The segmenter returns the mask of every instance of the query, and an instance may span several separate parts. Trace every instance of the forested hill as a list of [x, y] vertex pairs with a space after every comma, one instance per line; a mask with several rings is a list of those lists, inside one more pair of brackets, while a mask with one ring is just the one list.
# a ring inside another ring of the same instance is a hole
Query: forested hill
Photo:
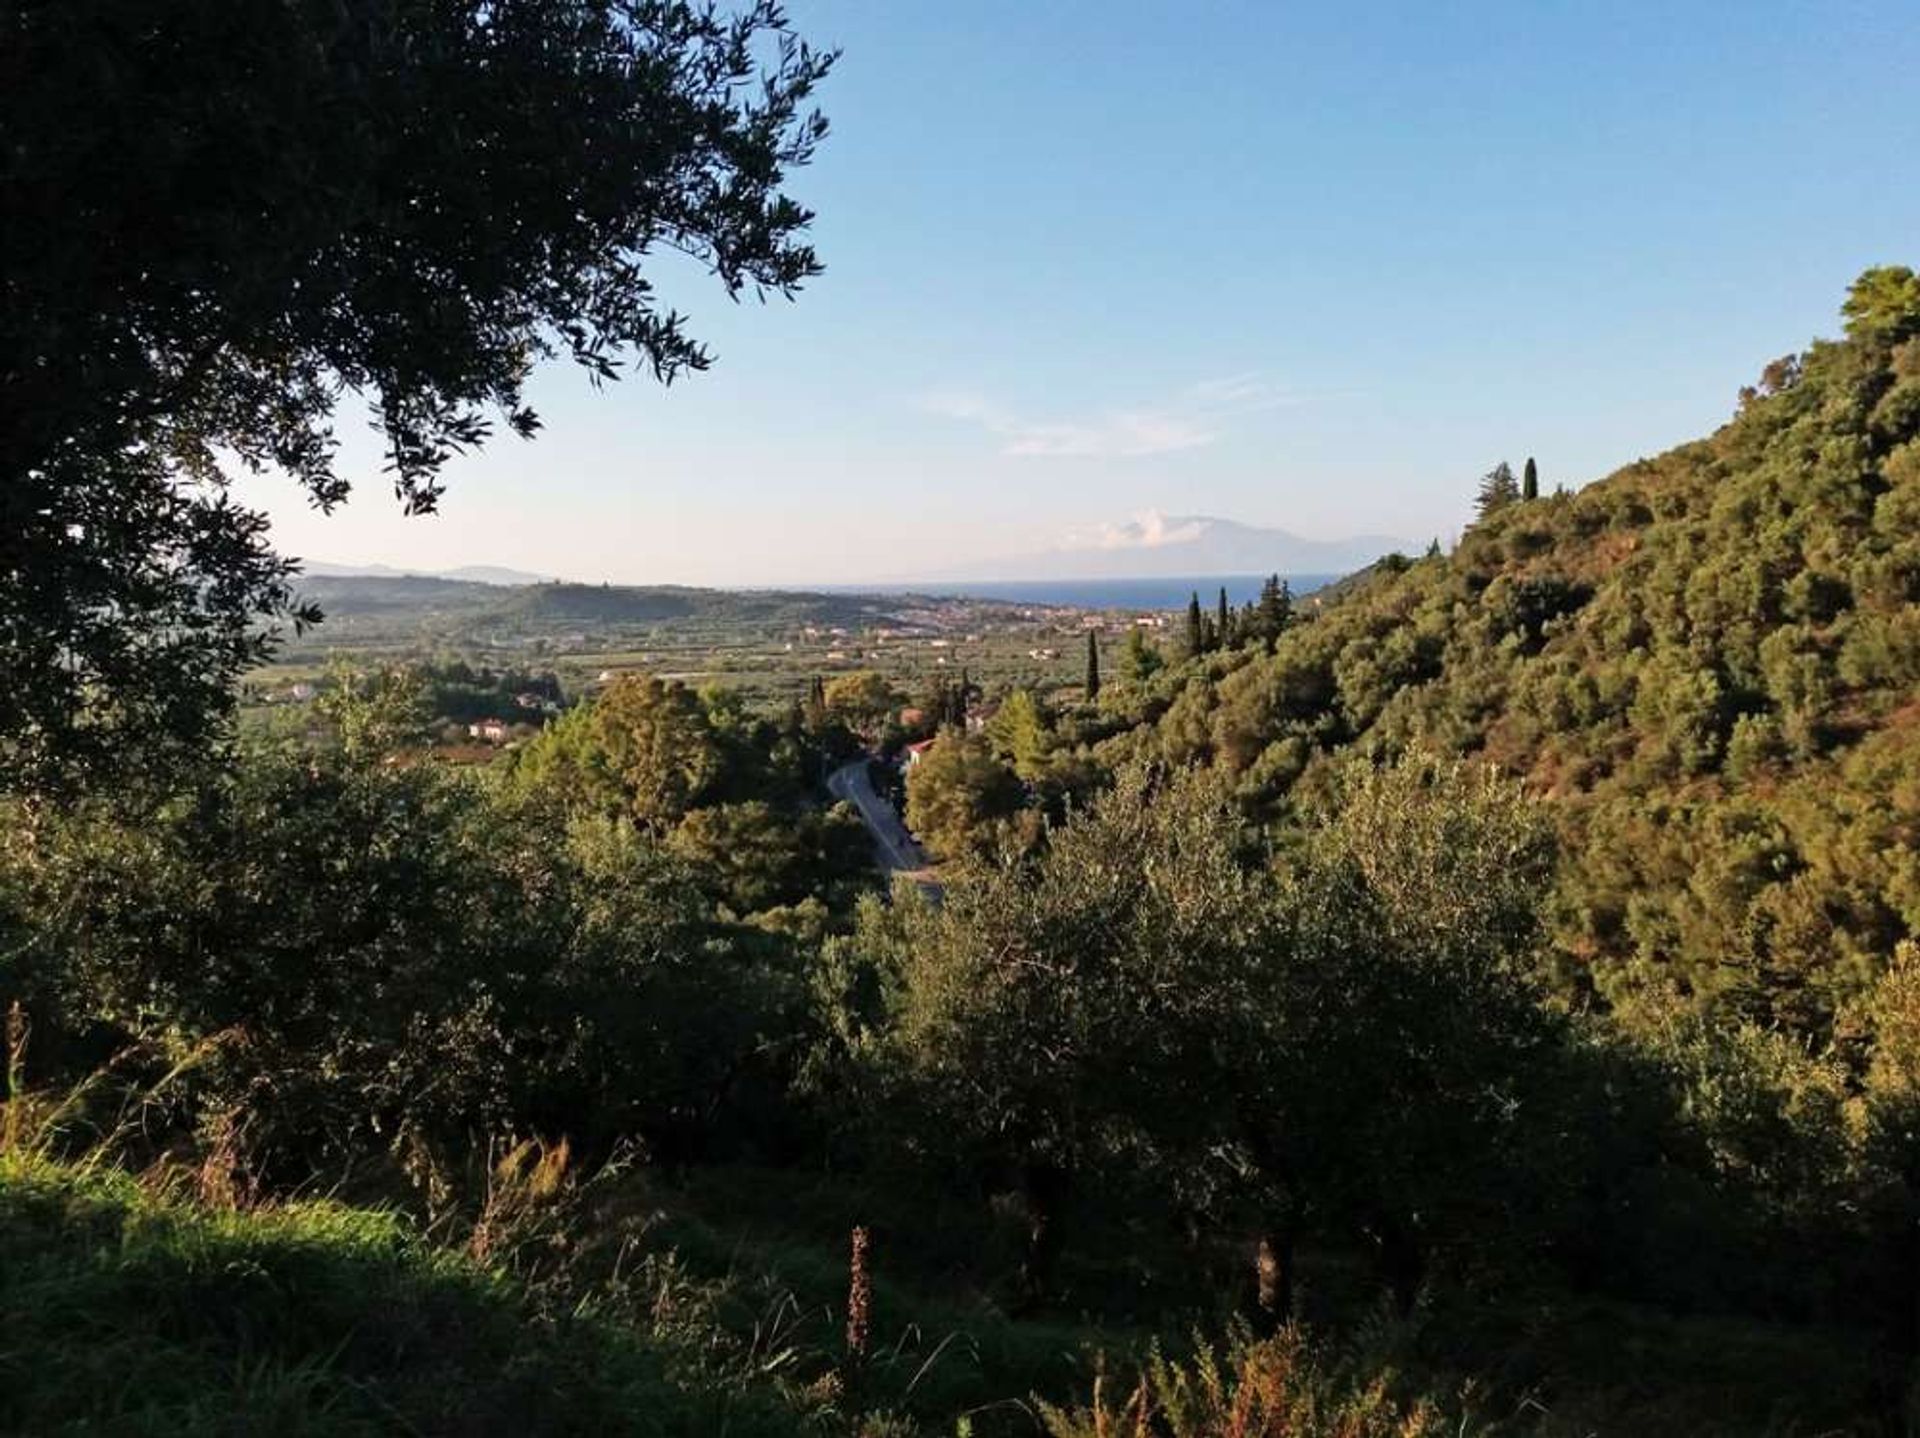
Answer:
[[509, 586], [436, 577], [343, 576], [313, 575], [299, 579], [301, 597], [317, 602], [330, 618], [352, 618], [371, 614], [400, 615], [418, 624], [448, 614], [499, 626], [524, 629], [560, 625], [657, 623], [688, 619], [723, 623], [864, 624], [889, 615], [903, 603], [901, 595], [885, 597], [774, 590], [732, 591], [669, 585], [644, 586], [556, 583]]
[[801, 591], [728, 591], [687, 587], [552, 583], [511, 586], [427, 576], [353, 576], [303, 575], [296, 581], [301, 598], [316, 604], [327, 621], [302, 635], [284, 635], [276, 657], [288, 662], [313, 662], [342, 647], [368, 655], [385, 646], [409, 653], [425, 642], [467, 647], [585, 635], [610, 646], [666, 628], [705, 634], [840, 627], [852, 630], [889, 622], [913, 601], [910, 597], [812, 593]]
[[1920, 921], [1920, 279], [1902, 268], [1867, 273], [1845, 302], [1846, 337], [1772, 363], [1720, 431], [1573, 492], [1494, 504], [1450, 554], [1384, 564], [1265, 649], [1229, 648], [1165, 673], [1138, 712], [1145, 726], [1110, 744], [1223, 767], [1256, 810], [1276, 810], [1296, 783], [1313, 786], [1337, 747], [1388, 753], [1419, 745], [1484, 756], [1552, 799], [1565, 844], [1553, 915], [1570, 987], [1624, 1009], [1678, 999], [1845, 1039], [1848, 1004]]

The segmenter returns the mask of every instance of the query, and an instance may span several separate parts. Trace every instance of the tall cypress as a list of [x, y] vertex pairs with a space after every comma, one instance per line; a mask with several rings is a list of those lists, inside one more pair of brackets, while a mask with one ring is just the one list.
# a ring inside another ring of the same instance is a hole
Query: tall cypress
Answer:
[[1087, 644], [1085, 694], [1088, 701], [1097, 699], [1101, 685], [1097, 631], [1089, 629], [1087, 633]]
[[1232, 612], [1230, 608], [1226, 589], [1223, 585], [1219, 590], [1217, 609], [1216, 642], [1218, 647], [1223, 650], [1233, 647], [1234, 641]]
[[1186, 635], [1188, 655], [1196, 657], [1203, 654], [1206, 648], [1205, 618], [1196, 591], [1191, 594], [1188, 610]]
[[1539, 485], [1537, 465], [1533, 457], [1529, 456], [1524, 465], [1521, 495], [1523, 500], [1533, 500], [1539, 497]]

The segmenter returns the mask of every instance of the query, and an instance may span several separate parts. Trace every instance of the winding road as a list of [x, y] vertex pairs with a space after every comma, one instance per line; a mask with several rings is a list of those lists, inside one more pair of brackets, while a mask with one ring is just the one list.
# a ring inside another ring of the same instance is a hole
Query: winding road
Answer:
[[874, 791], [868, 772], [868, 759], [863, 756], [836, 769], [828, 778], [828, 789], [835, 798], [853, 804], [874, 841], [876, 862], [890, 877], [905, 877], [929, 889], [937, 889], [938, 883], [932, 874], [930, 860], [901, 822], [891, 805]]

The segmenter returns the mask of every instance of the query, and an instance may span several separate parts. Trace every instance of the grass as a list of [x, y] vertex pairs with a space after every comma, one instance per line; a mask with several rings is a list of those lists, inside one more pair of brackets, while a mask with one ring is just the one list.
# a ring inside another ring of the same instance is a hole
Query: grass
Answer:
[[[651, 1242], [671, 1248], [686, 1275], [725, 1294], [710, 1316], [745, 1335], [780, 1309], [782, 1341], [809, 1364], [836, 1350], [846, 1283], [846, 1236], [856, 1222], [873, 1228], [875, 1354], [866, 1400], [945, 1435], [963, 1415], [978, 1438], [1041, 1432], [1043, 1400], [1064, 1432], [1096, 1418], [1084, 1405], [1104, 1372], [1110, 1434], [1134, 1433], [1120, 1422], [1143, 1374], [1152, 1380], [1156, 1351], [1173, 1360], [1159, 1370], [1163, 1388], [1206, 1335], [1231, 1332], [1240, 1252], [1191, 1250], [1169, 1235], [1103, 1228], [1091, 1214], [1071, 1242], [1058, 1301], [1043, 1313], [1020, 1313], [998, 1281], [1017, 1265], [1017, 1233], [990, 1220], [977, 1202], [861, 1181], [740, 1167], [686, 1171], [671, 1181], [637, 1174], [626, 1198], [649, 1209]], [[1410, 1321], [1389, 1318], [1365, 1270], [1344, 1253], [1306, 1254], [1305, 1303], [1324, 1341], [1276, 1366], [1273, 1349], [1254, 1353], [1248, 1370], [1275, 1413], [1278, 1374], [1300, 1381], [1330, 1417], [1354, 1403], [1354, 1434], [1391, 1422], [1395, 1431], [1467, 1433], [1533, 1438], [1819, 1438], [1878, 1434], [1875, 1361], [1858, 1333], [1710, 1314], [1678, 1315], [1626, 1302], [1556, 1294], [1436, 1293]], [[1309, 1437], [1339, 1426], [1243, 1430]]]
[[629, 1175], [583, 1216], [582, 1230], [595, 1236], [602, 1252], [580, 1256], [581, 1286], [596, 1290], [621, 1247], [620, 1233], [643, 1233], [645, 1250], [670, 1260], [700, 1306], [700, 1321], [720, 1330], [735, 1347], [773, 1356], [797, 1384], [818, 1389], [841, 1374], [851, 1229], [861, 1223], [873, 1230], [870, 1355], [854, 1374], [850, 1406], [889, 1414], [928, 1433], [950, 1434], [962, 1418], [975, 1438], [1038, 1433], [1031, 1395], [1077, 1393], [1091, 1380], [1101, 1351], [1142, 1351], [1159, 1330], [1080, 1305], [1024, 1315], [1010, 1309], [994, 1276], [1012, 1270], [1017, 1249], [977, 1205], [922, 1192], [892, 1192], [829, 1177], [741, 1166], [686, 1171], [670, 1179], [643, 1172]]
[[[503, 1236], [484, 1265], [449, 1232], [429, 1237], [401, 1212], [306, 1200], [236, 1210], [190, 1200], [185, 1183], [22, 1149], [0, 1156], [0, 1433], [99, 1434], [729, 1435], [733, 1438], [1088, 1435], [1200, 1438], [1435, 1433], [1539, 1437], [1869, 1434], [1870, 1363], [1843, 1335], [1595, 1302], [1437, 1299], [1411, 1324], [1350, 1312], [1321, 1324], [1326, 1340], [1208, 1349], [1196, 1335], [1229, 1332], [1230, 1284], [1218, 1270], [1190, 1269], [1187, 1304], [1142, 1277], [1179, 1259], [1168, 1237], [1083, 1228], [1058, 1302], [1042, 1314], [1012, 1308], [995, 1278], [1011, 1266], [1017, 1234], [972, 1202], [832, 1178], [742, 1167], [663, 1174], [630, 1170], [586, 1187], [561, 1218]], [[856, 1366], [844, 1354], [848, 1230], [857, 1222], [875, 1231], [871, 1354]], [[1328, 1261], [1316, 1278], [1323, 1308], [1346, 1276]]]
[[39, 1434], [484, 1435], [610, 1434], [765, 1437], [811, 1432], [804, 1401], [775, 1384], [752, 1385], [615, 1321], [587, 1313], [550, 1311], [518, 1282], [425, 1241], [398, 1215], [311, 1201], [242, 1212], [210, 1210], [106, 1168], [86, 1171], [27, 1156], [0, 1159], [0, 1431]]

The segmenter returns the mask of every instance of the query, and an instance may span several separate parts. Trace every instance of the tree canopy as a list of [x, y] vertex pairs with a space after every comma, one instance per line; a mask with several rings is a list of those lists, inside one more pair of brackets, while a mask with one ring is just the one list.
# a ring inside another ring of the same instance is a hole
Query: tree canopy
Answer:
[[797, 39], [774, 0], [758, 0], [733, 17], [682, 0], [525, 0], [424, 5], [395, 0], [233, 6], [80, 0], [62, 5], [11, 3], [0, 10], [0, 179], [10, 210], [0, 249], [0, 656], [19, 696], [0, 719], [0, 769], [29, 786], [194, 745], [219, 715], [230, 678], [262, 652], [260, 617], [317, 618], [295, 606], [288, 561], [271, 553], [262, 520], [230, 497], [229, 469], [282, 470], [323, 509], [344, 501], [350, 483], [336, 465], [335, 412], [364, 403], [382, 434], [395, 493], [410, 512], [433, 509], [449, 459], [484, 442], [497, 425], [529, 437], [540, 425], [522, 392], [536, 362], [565, 355], [602, 382], [638, 367], [667, 382], [711, 358], [656, 289], [651, 262], [666, 251], [690, 257], [728, 292], [790, 293], [820, 267], [803, 235], [811, 215], [782, 188], [825, 132], [808, 99], [832, 62]]
[[1500, 498], [1450, 553], [1380, 565], [1347, 583], [1263, 653], [1250, 645], [1205, 667], [1175, 666], [1135, 693], [1132, 715], [1148, 725], [1093, 746], [1109, 767], [1138, 752], [1213, 763], [1233, 776], [1252, 813], [1278, 815], [1321, 786], [1342, 749], [1387, 757], [1416, 747], [1485, 758], [1553, 799], [1565, 855], [1546, 914], [1572, 997], [1658, 1018], [1673, 1005], [1790, 1028], [1812, 1043], [1829, 1042], [1899, 942], [1920, 930], [1920, 869], [1912, 821], [1920, 780], [1913, 697], [1920, 689], [1920, 287], [1898, 267], [1865, 273], [1845, 301], [1848, 337], [1772, 363], [1719, 432], [1574, 491], [1516, 502], [1503, 467], [1488, 478]]
[[1476, 499], [1477, 511], [1482, 518], [1522, 498], [1523, 492], [1520, 483], [1513, 474], [1509, 464], [1503, 460], [1481, 479]]

